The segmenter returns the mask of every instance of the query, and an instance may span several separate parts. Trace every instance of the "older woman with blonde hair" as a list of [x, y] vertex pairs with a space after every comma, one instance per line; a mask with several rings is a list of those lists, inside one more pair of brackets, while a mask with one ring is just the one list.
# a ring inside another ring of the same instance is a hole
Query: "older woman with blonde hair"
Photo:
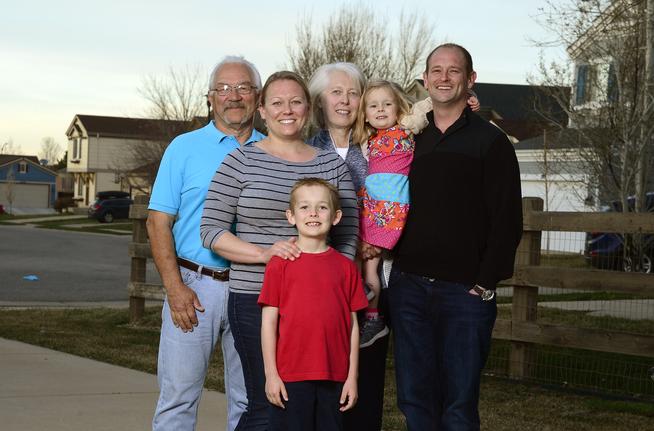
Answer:
[[[363, 153], [360, 143], [353, 141], [353, 133], [362, 96], [367, 80], [357, 65], [351, 63], [339, 62], [324, 65], [318, 68], [312, 76], [309, 83], [312, 105], [312, 118], [314, 126], [318, 127], [319, 131], [307, 141], [309, 145], [339, 155], [347, 166], [357, 193], [362, 191], [368, 171], [368, 163]], [[388, 336], [383, 336], [371, 346], [360, 349], [358, 390], [360, 399], [354, 408], [344, 414], [344, 422], [345, 430], [370, 431], [380, 431], [382, 422], [386, 356], [388, 347]], [[364, 244], [359, 254], [364, 258], [369, 258], [379, 254], [379, 249]], [[384, 291], [381, 296], [380, 310], [385, 308]]]

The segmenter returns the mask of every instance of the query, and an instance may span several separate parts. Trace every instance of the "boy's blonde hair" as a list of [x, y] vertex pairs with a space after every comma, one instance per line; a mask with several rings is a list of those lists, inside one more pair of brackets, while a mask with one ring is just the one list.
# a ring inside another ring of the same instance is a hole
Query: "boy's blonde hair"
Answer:
[[337, 188], [332, 184], [321, 178], [310, 177], [308, 178], [303, 178], [297, 181], [293, 186], [290, 192], [289, 210], [293, 213], [296, 202], [296, 192], [299, 188], [307, 186], [318, 186], [326, 188], [329, 193], [330, 203], [333, 211], [335, 212], [341, 209], [339, 193]]
[[357, 114], [357, 118], [353, 133], [353, 142], [364, 147], [367, 142], [369, 137], [377, 130], [369, 125], [366, 120], [366, 101], [367, 97], [372, 90], [384, 88], [388, 89], [393, 94], [398, 110], [398, 124], [403, 116], [409, 114], [410, 110], [410, 106], [409, 101], [406, 95], [399, 85], [393, 82], [385, 80], [374, 80], [368, 83], [361, 99]]

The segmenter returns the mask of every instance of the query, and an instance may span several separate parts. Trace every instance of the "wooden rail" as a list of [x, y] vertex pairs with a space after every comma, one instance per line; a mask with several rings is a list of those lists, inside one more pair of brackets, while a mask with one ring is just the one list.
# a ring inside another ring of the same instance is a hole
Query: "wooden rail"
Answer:
[[[512, 319], [498, 319], [493, 332], [493, 338], [511, 341], [509, 375], [518, 379], [532, 375], [537, 345], [546, 345], [641, 356], [654, 358], [654, 335], [574, 327], [540, 323], [537, 316], [538, 287], [543, 286], [566, 289], [619, 292], [633, 294], [654, 294], [654, 274], [626, 273], [586, 269], [540, 266], [541, 254], [541, 231], [592, 231], [626, 233], [654, 233], [654, 214], [542, 212], [543, 202], [537, 198], [523, 198], [524, 232], [516, 257], [516, 270], [513, 278], [502, 283], [513, 286]], [[152, 258], [146, 227], [148, 196], [137, 196], [130, 210], [130, 216], [134, 224], [132, 241], [127, 251], [131, 259], [131, 270], [129, 286], [130, 304], [130, 319], [135, 320], [143, 316], [145, 299], [164, 299], [164, 292], [161, 284], [146, 283], [146, 261]]]

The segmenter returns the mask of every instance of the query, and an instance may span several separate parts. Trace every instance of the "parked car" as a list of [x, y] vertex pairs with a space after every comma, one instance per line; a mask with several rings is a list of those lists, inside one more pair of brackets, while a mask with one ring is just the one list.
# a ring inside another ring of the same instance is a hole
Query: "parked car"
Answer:
[[[652, 263], [652, 258], [654, 258], [654, 234], [645, 234], [642, 236], [643, 246], [643, 252], [641, 256], [629, 256], [629, 252], [625, 257], [624, 247], [626, 241], [630, 239], [628, 234], [594, 232], [587, 234], [587, 238], [585, 250], [585, 257], [593, 267], [600, 269], [616, 270], [620, 270], [628, 272], [634, 271], [648, 273], [653, 272]], [[602, 211], [611, 212], [622, 212], [622, 203], [618, 201], [614, 201]], [[646, 207], [648, 212], [654, 212], [654, 192], [650, 192], [646, 194]], [[635, 204], [635, 198], [631, 197], [628, 200], [629, 211], [633, 211]]]
[[117, 219], [124, 219], [129, 217], [129, 208], [133, 201], [130, 197], [129, 193], [120, 191], [105, 191], [97, 193], [95, 203], [90, 206], [88, 210], [88, 217], [97, 219], [100, 222], [110, 223]]

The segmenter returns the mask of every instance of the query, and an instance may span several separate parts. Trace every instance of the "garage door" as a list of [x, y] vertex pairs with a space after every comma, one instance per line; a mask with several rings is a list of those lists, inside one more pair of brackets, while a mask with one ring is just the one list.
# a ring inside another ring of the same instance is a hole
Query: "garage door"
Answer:
[[[45, 184], [14, 184], [10, 187], [13, 189], [13, 207], [18, 208], [49, 208], [49, 185]], [[9, 204], [7, 197], [7, 184], [0, 184], [0, 204], [1, 204], [8, 208]]]

